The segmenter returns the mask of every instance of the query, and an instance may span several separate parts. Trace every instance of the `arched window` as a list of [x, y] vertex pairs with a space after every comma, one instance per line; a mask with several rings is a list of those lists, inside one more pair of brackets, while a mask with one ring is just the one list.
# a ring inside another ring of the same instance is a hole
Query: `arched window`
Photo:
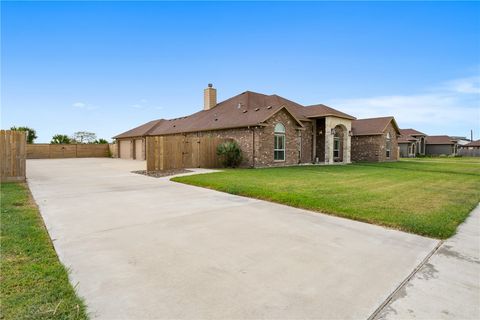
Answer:
[[274, 160], [277, 161], [285, 161], [285, 127], [282, 123], [278, 123], [275, 125], [274, 132]]
[[391, 155], [391, 136], [389, 132], [388, 132], [386, 136], [386, 158], [389, 159]]

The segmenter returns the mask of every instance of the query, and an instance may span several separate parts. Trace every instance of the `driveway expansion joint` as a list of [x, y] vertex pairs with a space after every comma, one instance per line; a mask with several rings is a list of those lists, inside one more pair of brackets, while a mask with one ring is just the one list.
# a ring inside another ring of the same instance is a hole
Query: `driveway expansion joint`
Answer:
[[434, 248], [427, 255], [413, 271], [402, 281], [399, 285], [385, 300], [372, 314], [368, 319], [369, 320], [380, 319], [377, 318], [380, 314], [401, 291], [401, 290], [405, 288], [410, 281], [422, 268], [422, 267], [426, 265], [431, 257], [439, 250], [444, 242], [444, 240], [440, 240]]

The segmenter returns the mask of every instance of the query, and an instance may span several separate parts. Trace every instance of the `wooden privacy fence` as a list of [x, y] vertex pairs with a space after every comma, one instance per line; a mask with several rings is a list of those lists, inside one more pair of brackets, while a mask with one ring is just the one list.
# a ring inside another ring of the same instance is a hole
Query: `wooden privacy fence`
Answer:
[[196, 137], [174, 136], [152, 136], [146, 138], [146, 149], [147, 171], [154, 171], [185, 168], [193, 168], [197, 167], [208, 168], [216, 168], [221, 167], [221, 161], [217, 155], [216, 151], [218, 144], [228, 141], [232, 141], [232, 139], [228, 139], [212, 137]]
[[20, 131], [0, 130], [0, 167], [1, 171], [0, 178], [1, 182], [12, 181], [24, 181], [26, 177], [26, 132]]
[[463, 148], [458, 150], [457, 154], [463, 156], [476, 157], [480, 157], [480, 149], [465, 149]]
[[62, 158], [74, 158], [97, 157], [109, 157], [109, 144], [27, 144], [27, 159], [39, 159]]

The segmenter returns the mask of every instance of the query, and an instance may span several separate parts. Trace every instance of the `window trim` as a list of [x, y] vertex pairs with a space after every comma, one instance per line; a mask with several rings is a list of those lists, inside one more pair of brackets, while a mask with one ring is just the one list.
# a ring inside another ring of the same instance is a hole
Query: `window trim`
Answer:
[[387, 132], [386, 137], [386, 154], [385, 154], [387, 159], [391, 159], [391, 137], [390, 132]]
[[[274, 139], [273, 158], [274, 162], [285, 162], [286, 160], [286, 128], [284, 124], [280, 122], [275, 125], [274, 130]], [[277, 148], [277, 139], [282, 139], [283, 143], [283, 148]], [[276, 159], [275, 157], [278, 152], [282, 152], [283, 154], [283, 159]], [[280, 125], [284, 128], [281, 130], [277, 131], [277, 126]]]

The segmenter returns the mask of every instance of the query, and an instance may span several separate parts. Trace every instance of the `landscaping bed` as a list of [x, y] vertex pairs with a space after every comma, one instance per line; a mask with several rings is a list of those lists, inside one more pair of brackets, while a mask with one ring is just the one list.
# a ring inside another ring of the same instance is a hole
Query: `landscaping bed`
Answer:
[[305, 166], [248, 170], [248, 169], [227, 170], [214, 173], [173, 178], [172, 181], [180, 182], [245, 196], [271, 201], [389, 227], [436, 238], [447, 238], [454, 234], [457, 227], [480, 201], [480, 158], [436, 159], [429, 158], [383, 163], [356, 164], [341, 166]]
[[170, 176], [178, 174], [193, 172], [191, 170], [181, 169], [170, 169], [172, 170], [154, 171], [140, 170], [136, 171], [132, 171], [132, 173], [140, 174], [145, 175], [152, 177], [158, 178], [163, 177]]
[[67, 270], [59, 261], [37, 207], [30, 196], [27, 185], [19, 183], [1, 183], [1, 246], [2, 244], [0, 291], [1, 306], [0, 319], [87, 319], [86, 309], [81, 299], [77, 297], [75, 291], [69, 282]]

